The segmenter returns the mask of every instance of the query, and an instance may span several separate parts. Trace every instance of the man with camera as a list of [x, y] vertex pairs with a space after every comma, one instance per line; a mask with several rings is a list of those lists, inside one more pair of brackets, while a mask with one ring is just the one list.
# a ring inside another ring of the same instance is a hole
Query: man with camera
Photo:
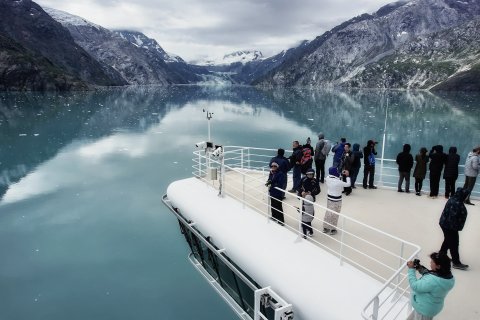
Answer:
[[375, 164], [375, 155], [377, 155], [375, 148], [376, 142], [372, 140], [368, 140], [367, 145], [363, 148], [364, 156], [364, 167], [363, 188], [367, 190], [367, 180], [368, 182], [368, 189], [375, 189], [378, 187], [374, 186]]
[[[411, 303], [414, 310], [412, 320], [430, 320], [439, 313], [443, 309], [445, 297], [455, 284], [455, 280], [451, 272], [451, 262], [449, 257], [445, 254], [440, 252], [435, 254], [435, 252], [430, 255], [431, 260], [430, 264], [431, 270], [421, 265], [418, 259], [407, 262], [409, 283], [412, 291], [411, 296]], [[416, 277], [416, 271], [420, 272], [421, 278]]]
[[278, 188], [283, 189], [286, 182], [286, 177], [285, 173], [279, 170], [279, 165], [275, 162], [271, 162], [271, 170], [269, 175], [268, 180], [265, 185], [269, 188], [269, 193], [271, 201], [271, 208], [272, 218], [276, 220], [279, 224], [284, 225], [284, 216], [283, 211], [282, 200], [284, 197], [284, 191], [276, 189]]

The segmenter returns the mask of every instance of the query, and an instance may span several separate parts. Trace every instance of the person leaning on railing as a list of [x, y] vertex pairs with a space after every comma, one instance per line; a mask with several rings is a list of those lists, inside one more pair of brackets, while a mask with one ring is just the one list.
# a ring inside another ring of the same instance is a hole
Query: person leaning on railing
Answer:
[[279, 224], [284, 225], [284, 216], [283, 211], [282, 200], [284, 196], [284, 192], [276, 188], [283, 189], [285, 184], [286, 177], [285, 173], [279, 170], [279, 166], [275, 161], [271, 165], [271, 170], [269, 175], [268, 180], [265, 185], [269, 188], [269, 193], [271, 201], [271, 209], [272, 219], [276, 220]]
[[[414, 310], [412, 320], [428, 320], [432, 319], [443, 309], [445, 297], [455, 284], [455, 280], [451, 272], [451, 263], [450, 259], [446, 254], [440, 253], [432, 253], [430, 256], [431, 260], [430, 264], [431, 270], [429, 270], [419, 264], [418, 260], [407, 262], [409, 283], [412, 290], [411, 303]], [[416, 270], [422, 275], [419, 279], [416, 277]]]

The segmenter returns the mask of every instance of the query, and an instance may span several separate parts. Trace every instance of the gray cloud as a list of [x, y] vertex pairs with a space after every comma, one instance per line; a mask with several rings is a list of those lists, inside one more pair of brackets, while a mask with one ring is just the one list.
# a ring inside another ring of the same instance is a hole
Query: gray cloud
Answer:
[[288, 48], [304, 39], [312, 39], [342, 22], [365, 12], [371, 13], [391, 1], [384, 0], [266, 0], [138, 0], [134, 2], [122, 0], [79, 0], [75, 1], [53, 0], [38, 0], [38, 4], [66, 11], [79, 16], [110, 29], [132, 29], [144, 32], [149, 36], [155, 38], [164, 49], [177, 54], [188, 60], [204, 56], [217, 56], [237, 50], [248, 49], [257, 49], [263, 51], [265, 55], [271, 55]]

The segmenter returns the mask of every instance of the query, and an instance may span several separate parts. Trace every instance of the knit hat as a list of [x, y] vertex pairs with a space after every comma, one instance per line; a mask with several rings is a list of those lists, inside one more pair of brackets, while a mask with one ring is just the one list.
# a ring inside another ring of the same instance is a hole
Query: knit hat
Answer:
[[275, 167], [273, 166], [278, 167], [280, 166], [276, 163], [276, 162], [272, 162], [271, 165], [271, 167]]
[[329, 175], [333, 175], [334, 176], [339, 177], [339, 173], [336, 167], [330, 167], [329, 170]]
[[315, 174], [315, 170], [311, 168], [307, 170], [306, 172], [307, 176], [309, 174]]

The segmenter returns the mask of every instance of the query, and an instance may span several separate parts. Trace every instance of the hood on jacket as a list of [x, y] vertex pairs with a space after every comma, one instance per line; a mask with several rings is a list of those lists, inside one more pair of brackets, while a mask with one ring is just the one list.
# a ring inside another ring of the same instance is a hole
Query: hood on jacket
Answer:
[[441, 145], [437, 145], [433, 147], [434, 150], [439, 153], [443, 153], [443, 146]]
[[410, 153], [411, 149], [411, 148], [410, 144], [404, 144], [403, 148], [403, 152], [406, 153]]
[[353, 146], [353, 151], [359, 151], [360, 147], [361, 146], [357, 143], [356, 142]]
[[450, 198], [463, 203], [468, 196], [470, 192], [469, 191], [469, 190], [465, 188], [459, 187], [456, 191], [454, 195]]
[[319, 139], [324, 139], [324, 133], [319, 133], [318, 136]]
[[449, 154], [456, 154], [457, 152], [457, 148], [453, 146], [449, 148]]

